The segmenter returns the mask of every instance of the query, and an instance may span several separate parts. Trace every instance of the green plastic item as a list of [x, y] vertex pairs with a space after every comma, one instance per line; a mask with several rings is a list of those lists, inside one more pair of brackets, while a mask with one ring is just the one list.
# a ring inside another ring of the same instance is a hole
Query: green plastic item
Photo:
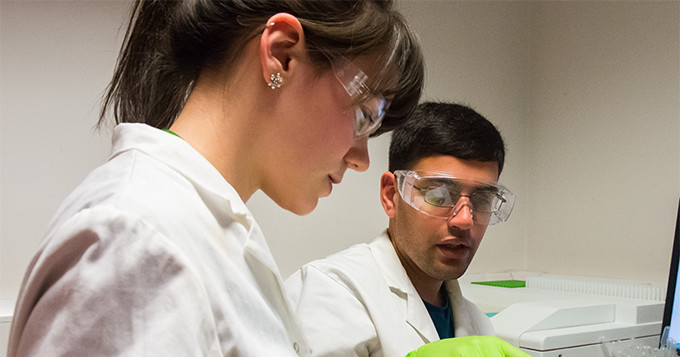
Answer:
[[526, 281], [522, 280], [497, 280], [495, 281], [485, 281], [471, 282], [471, 284], [492, 286], [507, 288], [526, 288]]
[[451, 338], [428, 343], [409, 353], [405, 357], [532, 357], [509, 343], [495, 336], [468, 336], [464, 337]]

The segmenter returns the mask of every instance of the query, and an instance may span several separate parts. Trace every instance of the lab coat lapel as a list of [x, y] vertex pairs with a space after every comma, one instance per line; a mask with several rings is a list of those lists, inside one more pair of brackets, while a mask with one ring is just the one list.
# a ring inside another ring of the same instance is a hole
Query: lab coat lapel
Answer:
[[426, 308], [417, 292], [413, 288], [413, 292], [409, 292], [408, 297], [406, 321], [410, 325], [422, 336], [426, 343], [427, 343], [439, 340], [439, 336]]
[[[281, 318], [281, 322], [301, 355], [309, 354], [308, 346], [295, 319], [284, 289], [284, 284], [278, 267], [260, 228], [243, 202], [228, 200], [219, 195], [211, 194], [201, 194], [207, 206], [214, 212], [217, 218], [227, 216], [243, 226], [248, 235], [243, 243], [243, 259], [248, 266], [256, 283], [269, 306]], [[224, 214], [216, 214], [219, 210]]]
[[439, 336], [433, 323], [425, 306], [403, 267], [386, 232], [382, 236], [377, 239], [371, 244], [371, 248], [378, 264], [381, 268], [386, 281], [390, 288], [390, 290], [405, 302], [404, 319], [423, 339], [425, 343], [439, 340]]
[[[284, 284], [277, 265], [258, 225], [253, 221], [245, 246], [244, 253], [244, 258], [255, 278], [263, 294], [280, 316], [292, 317], [292, 312], [284, 288]], [[293, 329], [297, 330], [297, 326], [286, 326], [288, 330]]]
[[290, 312], [286, 302], [286, 296], [283, 292], [283, 283], [278, 268], [270, 251], [258, 226], [256, 224], [251, 227], [244, 249], [244, 260], [249, 267], [260, 289], [271, 305], [272, 309], [278, 311], [280, 316], [289, 316]]
[[271, 308], [276, 311], [278, 316], [282, 317], [282, 323], [289, 336], [294, 343], [295, 350], [301, 355], [308, 355], [311, 353], [305, 338], [296, 320], [285, 290], [283, 281], [276, 263], [260, 229], [259, 225], [253, 221], [251, 227], [244, 251], [244, 258], [251, 270], [263, 294], [269, 303]]
[[235, 202], [224, 200], [218, 196], [208, 195], [213, 198], [210, 203], [205, 200], [208, 206], [215, 210], [224, 210], [236, 222], [240, 223], [247, 231], [247, 237], [243, 243], [243, 259], [248, 266], [254, 280], [270, 308], [274, 311], [276, 315], [281, 317], [281, 322], [301, 355], [309, 355], [308, 346], [300, 329], [295, 319], [284, 289], [284, 284], [278, 267], [261, 230], [246, 207], [242, 202]]
[[480, 334], [474, 327], [474, 320], [470, 315], [470, 310], [466, 309], [464, 300], [457, 280], [446, 281], [446, 287], [453, 313], [455, 331], [454, 332], [455, 336], [467, 336]]

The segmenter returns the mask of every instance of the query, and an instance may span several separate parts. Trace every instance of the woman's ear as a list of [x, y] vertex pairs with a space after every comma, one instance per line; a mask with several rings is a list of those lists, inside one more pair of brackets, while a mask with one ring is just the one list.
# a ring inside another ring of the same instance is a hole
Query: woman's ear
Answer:
[[396, 178], [393, 173], [388, 171], [382, 174], [380, 182], [380, 200], [385, 212], [389, 218], [394, 218], [396, 214], [398, 195]]
[[284, 82], [292, 67], [299, 58], [305, 54], [304, 32], [301, 24], [295, 16], [287, 13], [279, 13], [269, 18], [267, 22], [265, 29], [261, 36], [260, 43], [260, 57], [265, 83], [272, 81], [272, 75], [276, 76], [279, 73]]

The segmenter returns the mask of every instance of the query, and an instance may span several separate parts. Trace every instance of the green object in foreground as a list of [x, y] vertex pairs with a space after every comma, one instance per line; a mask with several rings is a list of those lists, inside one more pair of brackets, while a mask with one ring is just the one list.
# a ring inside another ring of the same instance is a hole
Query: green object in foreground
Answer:
[[509, 288], [525, 288], [526, 286], [526, 281], [522, 280], [499, 280], [495, 281], [487, 281], [471, 282], [471, 284], [491, 286]]
[[406, 355], [406, 357], [532, 357], [509, 343], [495, 336], [468, 336], [466, 337], [461, 337], [445, 339], [429, 343], [422, 346]]
[[161, 129], [164, 131], [177, 137], [182, 138], [179, 135], [169, 129]]

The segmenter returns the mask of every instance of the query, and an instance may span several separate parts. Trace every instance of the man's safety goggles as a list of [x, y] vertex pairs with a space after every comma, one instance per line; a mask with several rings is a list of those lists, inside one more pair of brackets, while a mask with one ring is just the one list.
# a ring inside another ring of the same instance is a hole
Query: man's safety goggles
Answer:
[[[491, 225], [506, 221], [512, 211], [516, 197], [509, 189], [498, 183], [494, 184], [456, 178], [447, 173], [405, 170], [398, 170], [393, 173], [397, 179], [398, 191], [404, 201], [417, 210], [431, 216], [449, 219], [457, 214], [460, 209], [465, 205], [469, 207], [474, 223], [481, 225]], [[468, 200], [461, 200], [464, 196]]]

